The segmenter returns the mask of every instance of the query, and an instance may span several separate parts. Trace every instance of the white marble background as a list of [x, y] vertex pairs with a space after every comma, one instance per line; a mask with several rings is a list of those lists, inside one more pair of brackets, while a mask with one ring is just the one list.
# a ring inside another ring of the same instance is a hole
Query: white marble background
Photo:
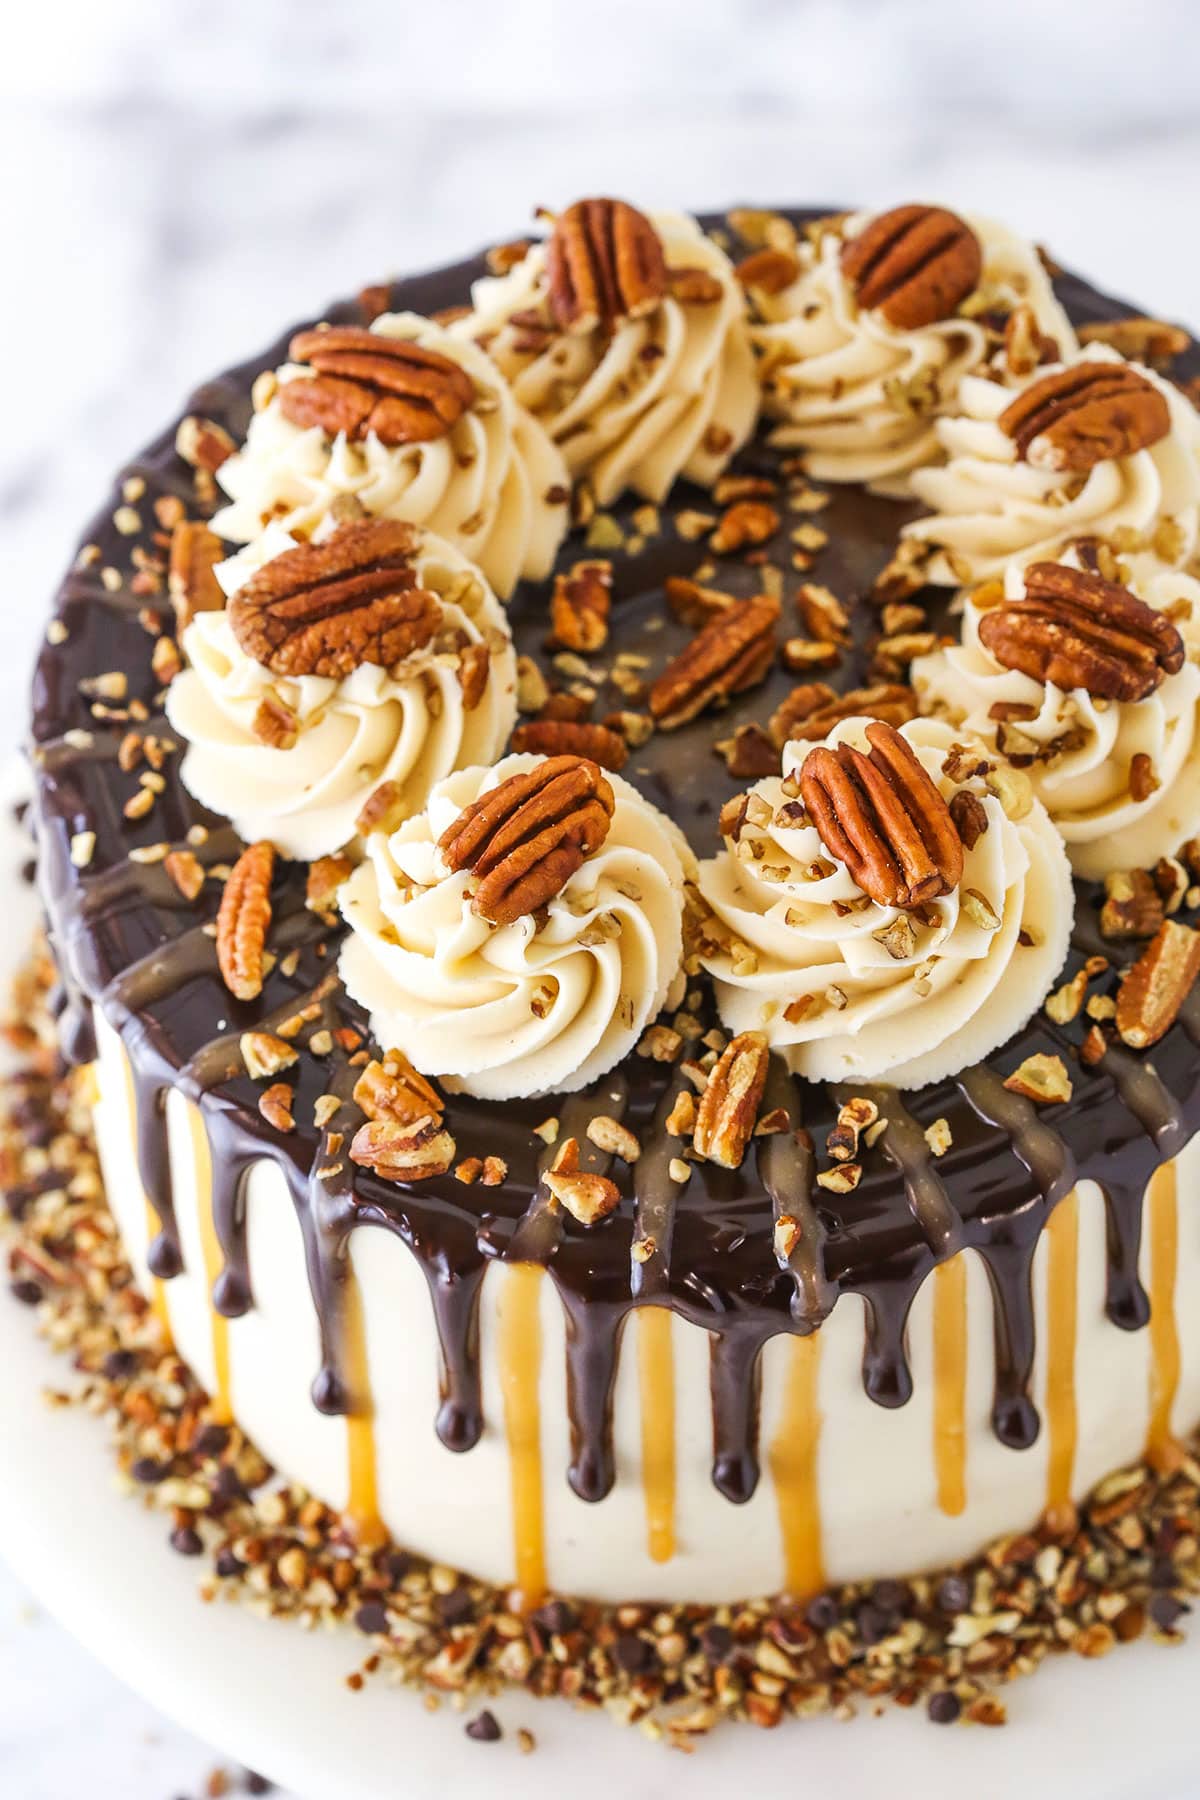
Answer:
[[[0, 730], [14, 743], [22, 732], [28, 667], [51, 587], [115, 465], [148, 437], [198, 378], [238, 358], [332, 296], [391, 272], [445, 259], [523, 228], [534, 202], [560, 203], [590, 189], [701, 208], [739, 200], [943, 200], [1008, 217], [1073, 264], [1159, 313], [1200, 324], [1200, 264], [1194, 224], [1200, 163], [1200, 7], [1188, 0], [773, 0], [426, 0], [29, 0], [7, 14], [0, 72], [0, 405], [0, 526], [5, 592], [0, 611]], [[18, 1580], [0, 1575], [0, 1792], [9, 1800], [160, 1800], [199, 1794], [213, 1757], [122, 1693], [50, 1624], [29, 1615]]]

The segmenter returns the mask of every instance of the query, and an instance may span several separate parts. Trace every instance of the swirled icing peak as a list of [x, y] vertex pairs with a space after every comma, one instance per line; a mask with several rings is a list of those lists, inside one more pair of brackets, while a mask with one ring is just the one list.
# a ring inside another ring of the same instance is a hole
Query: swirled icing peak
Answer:
[[[801, 797], [801, 772], [813, 746], [792, 742], [784, 750], [783, 777], [767, 777], [722, 811], [723, 851], [700, 867], [700, 889], [712, 915], [701, 960], [714, 977], [722, 1020], [731, 1031], [761, 1030], [796, 1072], [814, 1081], [883, 1078], [901, 1087], [915, 1087], [953, 1073], [993, 1051], [1019, 1029], [1041, 1004], [1065, 958], [1074, 909], [1070, 870], [1058, 835], [1043, 808], [1014, 775], [997, 783], [979, 747], [960, 742], [944, 722], [921, 718], [904, 725], [899, 734], [945, 802], [960, 838], [961, 871], [945, 866], [929, 897], [909, 906], [874, 900], [829, 846]], [[869, 720], [839, 722], [824, 746], [870, 751]]]
[[470, 1094], [497, 1099], [582, 1088], [619, 1062], [664, 1004], [682, 967], [685, 886], [695, 866], [679, 831], [618, 775], [602, 777], [611, 813], [597, 843], [593, 837], [568, 874], [539, 890], [537, 912], [514, 912], [479, 906], [494, 865], [469, 867], [456, 850], [469, 819], [480, 820], [497, 791], [517, 777], [539, 779], [547, 759], [513, 754], [491, 768], [462, 769], [434, 786], [426, 810], [394, 830], [369, 837], [366, 860], [340, 892], [341, 908], [351, 929], [339, 965], [346, 988], [369, 1012], [377, 1039], [400, 1048], [420, 1070]]

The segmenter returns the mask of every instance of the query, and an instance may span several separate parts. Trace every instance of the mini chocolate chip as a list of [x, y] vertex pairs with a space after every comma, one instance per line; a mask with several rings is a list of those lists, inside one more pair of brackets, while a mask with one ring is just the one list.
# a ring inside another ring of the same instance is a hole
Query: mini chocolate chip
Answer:
[[109, 1353], [104, 1359], [103, 1372], [108, 1379], [117, 1381], [126, 1379], [136, 1371], [138, 1364], [138, 1359], [135, 1353], [127, 1349], [119, 1349]]
[[470, 1617], [473, 1611], [473, 1603], [470, 1595], [465, 1587], [457, 1587], [448, 1593], [436, 1595], [435, 1608], [443, 1625], [450, 1627], [463, 1623]]
[[532, 1616], [534, 1623], [550, 1634], [562, 1634], [572, 1629], [577, 1621], [577, 1616], [572, 1608], [564, 1601], [556, 1599], [546, 1603], [535, 1611]]
[[222, 1500], [233, 1501], [246, 1498], [246, 1491], [236, 1471], [232, 1466], [226, 1465], [219, 1470], [213, 1484], [214, 1495]]
[[1161, 1630], [1168, 1631], [1173, 1629], [1181, 1617], [1190, 1612], [1190, 1608], [1171, 1594], [1161, 1592], [1153, 1595], [1150, 1600], [1148, 1610], [1153, 1623]]
[[878, 1607], [868, 1601], [859, 1606], [856, 1613], [856, 1621], [861, 1639], [865, 1645], [874, 1645], [890, 1635], [893, 1623], [892, 1618]]
[[217, 1576], [223, 1578], [231, 1578], [240, 1575], [245, 1567], [242, 1561], [230, 1550], [219, 1551], [215, 1559], [214, 1566]]
[[133, 1479], [142, 1485], [156, 1485], [165, 1479], [170, 1469], [169, 1463], [161, 1462], [149, 1457], [142, 1457], [133, 1462], [130, 1472]]
[[381, 1572], [387, 1575], [393, 1584], [399, 1585], [412, 1570], [412, 1558], [408, 1553], [394, 1548], [388, 1550], [381, 1560]]
[[194, 1441], [193, 1448], [195, 1454], [207, 1458], [215, 1458], [222, 1454], [229, 1444], [229, 1432], [226, 1427], [216, 1424], [207, 1424], [201, 1430]]
[[967, 1579], [962, 1575], [953, 1574], [945, 1576], [939, 1583], [936, 1592], [936, 1602], [940, 1609], [946, 1613], [957, 1614], [966, 1611], [971, 1601], [971, 1587]]
[[725, 1663], [733, 1652], [734, 1646], [733, 1634], [728, 1627], [715, 1623], [704, 1626], [699, 1635], [700, 1646], [709, 1663], [716, 1665]]
[[884, 1579], [874, 1584], [871, 1597], [874, 1603], [885, 1612], [892, 1615], [903, 1615], [911, 1603], [911, 1591], [906, 1583], [893, 1579]]
[[648, 1672], [657, 1660], [657, 1655], [652, 1645], [634, 1633], [625, 1633], [618, 1636], [613, 1646], [612, 1654], [618, 1666], [627, 1674], [636, 1674]]
[[840, 1610], [836, 1601], [830, 1593], [816, 1595], [806, 1609], [806, 1619], [814, 1630], [824, 1633], [834, 1628], [840, 1621]]
[[32, 1306], [37, 1305], [43, 1299], [43, 1290], [37, 1282], [29, 1279], [19, 1279], [11, 1282], [10, 1291], [14, 1299], [22, 1304]]
[[246, 1771], [243, 1780], [244, 1789], [247, 1795], [256, 1796], [264, 1796], [274, 1792], [274, 1784], [265, 1777], [252, 1771]]
[[948, 1690], [942, 1690], [930, 1695], [927, 1707], [928, 1716], [932, 1722], [944, 1725], [955, 1723], [961, 1713], [961, 1703], [956, 1695]]
[[502, 1736], [502, 1730], [493, 1713], [485, 1709], [465, 1725], [466, 1736], [476, 1741], [493, 1742], [500, 1740]]
[[199, 1534], [190, 1526], [180, 1526], [172, 1531], [169, 1538], [170, 1547], [180, 1555], [192, 1557], [202, 1554], [204, 1546]]
[[369, 1635], [384, 1635], [390, 1630], [386, 1607], [380, 1602], [365, 1602], [357, 1610], [354, 1616], [355, 1623], [359, 1630]]
[[1156, 1589], [1173, 1588], [1178, 1584], [1179, 1576], [1175, 1563], [1168, 1558], [1158, 1558], [1152, 1563], [1149, 1578], [1151, 1586]]

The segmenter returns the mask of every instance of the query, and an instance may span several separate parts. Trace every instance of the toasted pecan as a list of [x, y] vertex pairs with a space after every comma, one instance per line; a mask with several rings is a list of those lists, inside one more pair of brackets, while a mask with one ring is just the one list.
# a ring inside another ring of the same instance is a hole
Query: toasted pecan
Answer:
[[353, 1090], [353, 1099], [368, 1119], [391, 1119], [408, 1125], [425, 1116], [440, 1118], [445, 1109], [445, 1102], [438, 1090], [414, 1068], [408, 1058], [397, 1050], [386, 1052], [383, 1060], [372, 1059], [363, 1067]]
[[917, 329], [951, 317], [978, 285], [983, 266], [980, 242], [965, 221], [946, 209], [911, 203], [893, 209], [872, 219], [857, 236], [847, 241], [840, 256], [843, 275], [855, 286], [860, 307], [881, 312], [888, 323], [899, 329]]
[[511, 750], [552, 756], [567, 754], [587, 758], [609, 772], [618, 772], [628, 760], [629, 745], [619, 732], [599, 723], [546, 718], [518, 724], [511, 737]]
[[649, 706], [657, 725], [664, 730], [673, 730], [697, 716], [707, 706], [753, 686], [764, 678], [775, 656], [775, 630], [780, 614], [779, 602], [769, 595], [760, 595], [734, 604], [718, 615], [671, 661], [650, 689]]
[[225, 607], [225, 596], [215, 574], [215, 567], [225, 557], [225, 546], [205, 523], [182, 518], [174, 527], [170, 544], [168, 570], [168, 591], [175, 610], [177, 628], [181, 632], [198, 612], [219, 611]]
[[241, 1001], [253, 1000], [262, 990], [264, 970], [264, 948], [272, 914], [270, 889], [276, 854], [272, 843], [259, 841], [243, 849], [227, 879], [218, 912], [216, 945], [219, 970], [229, 991]]
[[712, 1069], [697, 1108], [693, 1142], [698, 1154], [727, 1168], [738, 1168], [754, 1133], [769, 1065], [769, 1048], [765, 1034], [750, 1030], [733, 1037]]
[[368, 1120], [358, 1129], [350, 1145], [349, 1156], [354, 1163], [373, 1171], [384, 1179], [399, 1182], [411, 1182], [445, 1174], [452, 1166], [456, 1153], [455, 1141], [436, 1116], [426, 1115], [412, 1121], [403, 1121], [387, 1116]]
[[615, 804], [612, 788], [594, 762], [575, 756], [553, 756], [531, 769], [509, 777], [465, 808], [439, 839], [439, 848], [450, 871], [468, 870], [480, 880], [472, 902], [474, 912], [498, 925], [507, 924], [546, 905], [606, 838]]
[[612, 581], [612, 563], [606, 560], [583, 560], [555, 576], [551, 604], [551, 642], [559, 647], [590, 654], [603, 647], [608, 637]]
[[577, 201], [559, 215], [547, 247], [546, 274], [550, 310], [561, 329], [580, 334], [598, 328], [610, 330], [623, 319], [643, 316], [656, 308], [668, 292], [668, 276], [661, 242], [651, 221], [637, 209], [624, 202], [603, 197]]
[[316, 675], [341, 679], [366, 662], [390, 668], [430, 643], [442, 623], [442, 607], [435, 595], [421, 588], [411, 559], [418, 540], [414, 528], [405, 522], [374, 519], [345, 525], [322, 544], [301, 544], [271, 559], [230, 598], [228, 620], [240, 647], [253, 659], [281, 676]]
[[319, 426], [331, 435], [342, 433], [354, 441], [372, 434], [387, 446], [434, 440], [446, 434], [475, 400], [474, 384], [465, 370], [450, 357], [407, 340], [355, 326], [331, 326], [302, 331], [294, 335], [288, 351], [293, 361], [311, 365], [316, 375], [283, 382], [279, 389], [279, 407], [285, 417], [301, 428]]
[[1037, 468], [1058, 472], [1085, 473], [1102, 461], [1131, 454], [1154, 444], [1170, 432], [1170, 414], [1165, 396], [1143, 375], [1125, 363], [1084, 361], [1039, 378], [1017, 396], [999, 416], [1000, 429], [1015, 443], [1018, 458]]
[[865, 755], [847, 742], [832, 748], [822, 745], [810, 751], [798, 775], [802, 799], [825, 847], [843, 863], [864, 893], [881, 905], [911, 907], [954, 890], [962, 876], [963, 847], [944, 799], [908, 743], [893, 726], [875, 720], [865, 728], [870, 751]]
[[1172, 1025], [1200, 973], [1200, 933], [1178, 921], [1169, 919], [1164, 921], [1149, 944], [1123, 977], [1116, 1000], [1116, 1026], [1123, 1041], [1137, 1049], [1145, 1049], [1158, 1042]]
[[1091, 696], [1121, 701], [1141, 701], [1184, 666], [1185, 644], [1179, 632], [1167, 617], [1133, 595], [1127, 588], [1093, 574], [1051, 562], [1032, 564], [1025, 573], [1026, 598], [989, 609], [980, 617], [980, 639], [1002, 665], [1066, 690], [1085, 689]]
[[897, 683], [880, 683], [836, 693], [824, 681], [798, 684], [772, 714], [768, 729], [781, 746], [790, 739], [818, 742], [824, 739], [838, 722], [854, 717], [881, 719], [897, 727], [915, 717], [917, 712], [916, 694], [910, 686]]

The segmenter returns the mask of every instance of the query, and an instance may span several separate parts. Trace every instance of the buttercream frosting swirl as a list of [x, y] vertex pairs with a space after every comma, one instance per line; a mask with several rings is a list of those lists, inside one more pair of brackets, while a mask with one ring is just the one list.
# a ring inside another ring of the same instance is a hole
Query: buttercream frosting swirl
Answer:
[[473, 311], [452, 329], [482, 342], [508, 379], [518, 400], [543, 424], [563, 452], [573, 477], [587, 476], [598, 503], [607, 507], [627, 487], [656, 503], [662, 501], [679, 475], [710, 487], [754, 428], [760, 397], [742, 294], [727, 255], [689, 216], [663, 213], [651, 215], [670, 271], [696, 271], [718, 284], [720, 297], [689, 301], [677, 284], [650, 314], [620, 321], [614, 330], [570, 334], [554, 329], [546, 302], [546, 243], [537, 242], [508, 274], [477, 280], [472, 291]]
[[[1147, 448], [1099, 462], [1085, 474], [1041, 468], [1018, 459], [1016, 445], [998, 423], [1013, 398], [1013, 391], [981, 376], [965, 375], [958, 389], [958, 411], [936, 422], [935, 429], [945, 464], [913, 471], [911, 490], [931, 511], [903, 527], [905, 538], [931, 547], [927, 578], [947, 586], [1002, 576], [1011, 560], [1021, 565], [1054, 558], [1074, 540], [1086, 536], [1105, 538], [1128, 550], [1139, 546], [1161, 565], [1185, 564], [1196, 548], [1200, 521], [1200, 416], [1177, 388], [1140, 364], [1137, 370], [1165, 396], [1172, 421], [1169, 433]], [[1090, 345], [1085, 353], [1087, 362], [1122, 361], [1108, 346]], [[1042, 368], [1032, 379], [1041, 379], [1054, 369]]]
[[[812, 745], [791, 742], [784, 750], [783, 777], [768, 777], [751, 788], [741, 829], [718, 856], [701, 864], [700, 890], [714, 916], [701, 959], [714, 978], [721, 1018], [730, 1031], [762, 1030], [796, 1073], [813, 1080], [883, 1079], [905, 1089], [941, 1079], [986, 1056], [1019, 1030], [1042, 1003], [1066, 957], [1073, 914], [1072, 878], [1061, 840], [1041, 804], [1028, 798], [1023, 816], [1010, 819], [998, 798], [973, 777], [968, 784], [986, 816], [986, 828], [965, 851], [960, 885], [912, 913], [880, 905], [866, 897], [842, 863], [832, 858], [800, 805], [795, 777]], [[956, 790], [955, 733], [942, 721], [916, 719], [900, 729], [945, 798]], [[867, 747], [865, 719], [840, 722], [826, 741]], [[972, 769], [977, 759], [960, 755], [957, 760]]]
[[364, 862], [340, 892], [341, 907], [351, 931], [343, 947], [339, 972], [349, 993], [368, 1009], [377, 1041], [403, 1051], [419, 1070], [469, 1094], [495, 1100], [582, 1088], [621, 1061], [663, 1005], [681, 969], [685, 884], [694, 874], [694, 862], [679, 830], [618, 775], [607, 775], [616, 803], [606, 838], [542, 911], [497, 928], [471, 910], [472, 879], [466, 871], [449, 873], [437, 842], [465, 807], [506, 779], [545, 760], [511, 754], [493, 767], [461, 769], [433, 787], [426, 810], [391, 832], [371, 835]]
[[807, 470], [818, 480], [864, 482], [903, 493], [910, 472], [941, 458], [935, 418], [954, 407], [962, 376], [983, 367], [995, 351], [995, 335], [984, 322], [1027, 304], [1041, 333], [1054, 339], [1065, 356], [1076, 350], [1076, 336], [1032, 245], [995, 221], [972, 216], [966, 220], [981, 243], [983, 273], [969, 306], [947, 319], [914, 329], [895, 328], [878, 309], [861, 308], [840, 264], [843, 248], [870, 220], [863, 212], [795, 247], [800, 266], [797, 278], [777, 294], [754, 289], [755, 304], [762, 320], [752, 331], [764, 386], [764, 409], [778, 422], [770, 440], [779, 447], [804, 450]]
[[[357, 816], [368, 797], [385, 782], [395, 783], [397, 804], [412, 812], [421, 809], [433, 785], [455, 768], [495, 757], [506, 742], [516, 717], [516, 660], [503, 609], [476, 568], [457, 549], [424, 531], [413, 559], [420, 584], [440, 597], [443, 625], [433, 644], [389, 669], [366, 662], [340, 681], [318, 676], [278, 677], [240, 648], [225, 611], [198, 612], [181, 637], [188, 665], [169, 687], [167, 709], [171, 724], [187, 742], [180, 778], [199, 802], [228, 817], [246, 842], [268, 838], [283, 854], [303, 860], [334, 852], [355, 838]], [[278, 524], [217, 570], [230, 594], [258, 568], [296, 543]], [[263, 742], [254, 725], [262, 704], [282, 704], [293, 715], [295, 740], [287, 749]], [[481, 644], [488, 648], [488, 677], [477, 703], [468, 707], [460, 674], [462, 649]]]
[[[350, 496], [368, 513], [426, 526], [478, 563], [496, 593], [507, 599], [519, 579], [541, 580], [548, 575], [568, 524], [569, 482], [563, 457], [540, 424], [517, 402], [494, 364], [469, 340], [415, 313], [397, 313], [380, 316], [370, 328], [384, 337], [404, 339], [453, 359], [465, 369], [475, 386], [475, 399], [444, 435], [431, 440], [389, 447], [373, 433], [357, 443], [342, 433], [332, 437], [319, 425], [302, 428], [283, 416], [276, 388], [254, 412], [244, 446], [221, 466], [217, 478], [231, 500], [212, 521], [215, 531], [233, 543], [248, 543], [272, 520], [300, 534], [310, 534], [338, 500]], [[314, 377], [308, 365], [288, 363], [275, 372], [278, 386]]]
[[[1133, 702], [1097, 699], [1082, 688], [1067, 690], [1004, 666], [980, 639], [981, 607], [969, 596], [963, 610], [961, 641], [914, 660], [910, 675], [922, 707], [983, 742], [994, 753], [1016, 759], [1065, 841], [1072, 866], [1080, 876], [1097, 879], [1116, 868], [1149, 867], [1200, 830], [1200, 668], [1190, 659], [1146, 698]], [[1007, 597], [1022, 599], [1026, 590], [1019, 570], [1011, 572]], [[1140, 756], [1154, 789], [1142, 794], [1133, 759]]]

